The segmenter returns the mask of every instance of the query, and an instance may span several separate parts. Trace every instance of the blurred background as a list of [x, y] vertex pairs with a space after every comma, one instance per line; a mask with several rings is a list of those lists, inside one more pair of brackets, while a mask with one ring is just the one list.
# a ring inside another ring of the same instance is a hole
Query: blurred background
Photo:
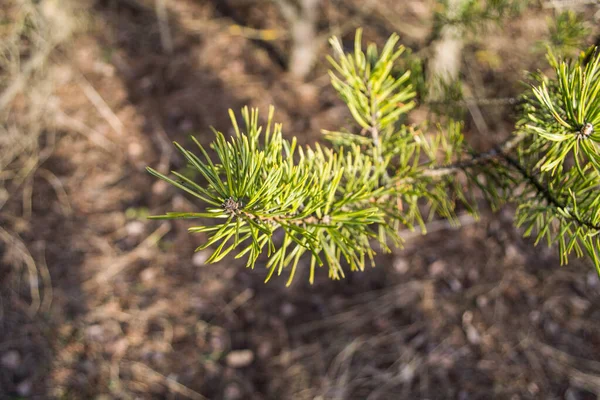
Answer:
[[407, 123], [435, 119], [439, 111], [465, 120], [466, 136], [475, 147], [486, 150], [509, 135], [517, 117], [517, 98], [525, 89], [526, 71], [548, 70], [545, 55], [547, 45], [560, 55], [573, 55], [598, 41], [600, 10], [597, 0], [482, 1], [446, 0], [1, 0], [0, 17], [0, 399], [392, 399], [596, 399], [600, 393], [600, 282], [592, 266], [582, 259], [561, 268], [556, 250], [533, 246], [512, 223], [512, 208], [494, 214], [484, 207], [479, 222], [463, 215], [461, 229], [453, 229], [443, 221], [431, 221], [428, 236], [405, 231], [406, 247], [376, 260], [379, 267], [332, 282], [321, 269], [310, 286], [303, 270], [288, 289], [283, 276], [264, 285], [264, 262], [251, 271], [232, 257], [206, 266], [207, 252], [193, 253], [206, 237], [186, 233], [194, 221], [149, 221], [147, 215], [197, 209], [192, 200], [146, 173], [146, 165], [165, 173], [187, 168], [170, 143], [190, 144], [189, 134], [208, 145], [214, 137], [208, 126], [231, 134], [227, 110], [249, 105], [266, 112], [271, 103], [288, 139], [295, 135], [304, 146], [321, 140], [320, 130], [350, 126], [350, 114], [329, 84], [327, 38], [336, 34], [351, 48], [356, 27], [364, 27], [366, 39], [381, 44], [394, 31], [411, 50], [402, 61], [413, 70], [419, 105]]

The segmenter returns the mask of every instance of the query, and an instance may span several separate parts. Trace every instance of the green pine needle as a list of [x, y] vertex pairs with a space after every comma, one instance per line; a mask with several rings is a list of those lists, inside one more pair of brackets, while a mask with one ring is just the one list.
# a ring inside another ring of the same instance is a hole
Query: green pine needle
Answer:
[[[600, 172], [600, 57], [597, 50], [575, 62], [550, 60], [555, 69], [556, 78], [550, 78], [540, 73], [532, 74], [533, 86], [523, 97], [522, 115], [511, 140], [487, 153], [477, 154], [464, 142], [461, 123], [451, 122], [434, 130], [402, 124], [406, 115], [415, 105], [409, 71], [399, 70], [399, 59], [404, 49], [393, 34], [381, 50], [372, 43], [362, 50], [362, 30], [357, 30], [353, 52], [345, 53], [340, 39], [332, 38], [331, 81], [354, 118], [357, 126], [345, 130], [324, 132], [333, 146], [298, 147], [294, 137], [291, 141], [284, 138], [281, 124], [274, 123], [271, 107], [265, 126], [261, 125], [258, 110], [242, 109], [242, 124], [230, 113], [234, 135], [228, 138], [216, 129], [210, 153], [194, 139], [198, 149], [194, 152], [174, 143], [198, 178], [194, 180], [174, 171], [170, 178], [148, 167], [151, 174], [197, 198], [206, 208], [197, 212], [172, 212], [151, 218], [166, 219], [198, 219], [200, 224], [189, 229], [190, 233], [204, 233], [208, 239], [199, 249], [212, 249], [208, 262], [217, 262], [233, 252], [239, 258], [246, 258], [248, 267], [253, 268], [262, 254], [266, 256], [267, 279], [287, 271], [289, 286], [298, 270], [308, 268], [309, 280], [313, 283], [316, 267], [327, 266], [329, 278], [340, 279], [349, 271], [364, 270], [367, 264], [373, 265], [376, 253], [402, 244], [398, 230], [421, 228], [425, 233], [427, 220], [437, 215], [455, 221], [455, 211], [459, 205], [474, 213], [481, 193], [495, 209], [507, 201], [517, 202], [516, 224], [523, 227], [525, 235], [558, 247], [564, 264], [571, 254], [589, 256], [600, 273]], [[497, 2], [507, 8], [510, 2]]]

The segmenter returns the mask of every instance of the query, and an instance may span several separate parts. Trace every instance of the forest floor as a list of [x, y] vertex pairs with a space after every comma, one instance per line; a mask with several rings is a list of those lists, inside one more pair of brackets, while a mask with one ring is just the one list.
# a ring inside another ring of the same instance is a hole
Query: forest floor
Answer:
[[[214, 138], [209, 126], [230, 134], [228, 108], [258, 107], [265, 116], [270, 103], [276, 106], [275, 119], [283, 123], [285, 134], [305, 145], [320, 140], [320, 130], [346, 126], [351, 116], [330, 86], [325, 58], [329, 51], [326, 38], [335, 32], [351, 45], [355, 27], [364, 26], [366, 38], [381, 43], [395, 30], [415, 52], [425, 51], [434, 1], [323, 1], [319, 27], [323, 39], [317, 64], [304, 83], [292, 78], [284, 70], [288, 41], [285, 23], [269, 0], [169, 0], [164, 19], [152, 0], [42, 1], [41, 5], [13, 0], [0, 13], [0, 34], [9, 35], [19, 23], [20, 35], [13, 43], [21, 63], [0, 65], [0, 117], [5, 121], [0, 137], [0, 398], [79, 399], [525, 399], [594, 399], [600, 392], [600, 280], [586, 259], [561, 266], [556, 249], [537, 247], [514, 226], [511, 206], [495, 213], [483, 208], [480, 221], [465, 217], [459, 230], [434, 220], [427, 236], [407, 232], [405, 248], [378, 257], [376, 268], [351, 274], [343, 281], [332, 281], [319, 269], [314, 284], [309, 286], [303, 269], [288, 289], [283, 275], [265, 284], [264, 262], [251, 271], [232, 257], [206, 266], [207, 252], [193, 253], [206, 237], [186, 233], [194, 221], [153, 222], [147, 215], [196, 209], [192, 200], [146, 173], [146, 165], [165, 172], [186, 167], [170, 142], [190, 143], [190, 133], [207, 145]], [[547, 69], [542, 42], [548, 35], [548, 19], [556, 11], [539, 5], [467, 39], [462, 67], [464, 80], [476, 98], [513, 98], [524, 90], [525, 70]], [[481, 149], [506, 139], [517, 117], [509, 101], [478, 106], [487, 131], [465, 109], [467, 138]], [[252, 40], [234, 24], [273, 30], [275, 40]], [[427, 114], [422, 106], [412, 117], [417, 122]], [[584, 10], [598, 27], [591, 5]]]

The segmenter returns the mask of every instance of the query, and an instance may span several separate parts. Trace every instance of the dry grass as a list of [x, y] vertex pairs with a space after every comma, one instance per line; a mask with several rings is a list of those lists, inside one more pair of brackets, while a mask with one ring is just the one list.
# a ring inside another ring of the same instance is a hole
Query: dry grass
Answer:
[[[40, 3], [27, 0], [15, 0], [3, 3], [2, 18], [13, 22], [2, 26], [0, 52], [0, 120], [4, 122], [0, 127], [0, 217], [3, 227], [0, 233], [0, 239], [8, 251], [4, 253], [3, 262], [14, 267], [13, 273], [18, 282], [22, 272], [26, 275], [23, 281], [29, 288], [29, 302], [28, 313], [32, 316], [39, 310], [48, 311], [52, 291], [49, 274], [43, 263], [37, 263], [19, 235], [26, 231], [32, 215], [32, 198], [35, 194], [34, 179], [39, 178], [45, 180], [53, 187], [68, 213], [69, 208], [68, 199], [60, 181], [53, 173], [40, 167], [53, 153], [56, 140], [54, 123], [56, 108], [54, 93], [54, 78], [51, 57], [58, 47], [66, 45], [81, 23], [73, 15], [68, 3], [49, 0]], [[21, 209], [6, 210], [5, 206], [10, 200], [20, 199]]]
[[[11, 23], [0, 25], [0, 217], [0, 264], [4, 268], [0, 283], [0, 292], [2, 296], [2, 316], [0, 320], [4, 326], [3, 340], [23, 341], [25, 347], [36, 341], [21, 332], [12, 332], [26, 327], [26, 321], [31, 321], [38, 314], [45, 315], [49, 312], [53, 298], [52, 281], [45, 257], [46, 244], [42, 241], [32, 242], [23, 238], [30, 235], [32, 219], [37, 218], [33, 211], [33, 200], [40, 180], [52, 188], [61, 205], [64, 216], [69, 217], [71, 210], [68, 197], [60, 179], [43, 165], [55, 151], [56, 142], [55, 115], [57, 111], [53, 57], [58, 49], [68, 45], [70, 38], [81, 26], [81, 22], [73, 14], [69, 2], [49, 0], [38, 2], [27, 0], [10, 0], [3, 2], [0, 19]], [[15, 387], [17, 394], [26, 395], [31, 393], [33, 386], [31, 381], [25, 380]], [[14, 316], [14, 309], [25, 315], [24, 320]], [[10, 378], [5, 374], [0, 385]], [[18, 353], [8, 353], [13, 359]]]

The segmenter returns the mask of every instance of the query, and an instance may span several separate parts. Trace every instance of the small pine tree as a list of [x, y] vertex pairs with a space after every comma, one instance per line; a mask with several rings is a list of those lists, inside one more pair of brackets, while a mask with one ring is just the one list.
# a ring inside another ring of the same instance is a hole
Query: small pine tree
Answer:
[[402, 228], [426, 230], [426, 221], [436, 215], [455, 221], [457, 207], [465, 207], [475, 215], [477, 194], [482, 193], [495, 209], [508, 201], [518, 204], [515, 220], [525, 234], [558, 246], [562, 262], [566, 263], [572, 253], [589, 256], [600, 274], [600, 151], [600, 133], [594, 127], [600, 127], [600, 53], [592, 48], [575, 61], [563, 61], [550, 54], [548, 58], [557, 75], [551, 78], [539, 72], [531, 75], [531, 87], [521, 98], [520, 117], [511, 136], [507, 141], [485, 153], [475, 153], [464, 140], [461, 124], [453, 121], [433, 128], [438, 134], [431, 135], [427, 126], [418, 127], [405, 124], [405, 117], [415, 106], [411, 71], [398, 71], [404, 47], [398, 45], [398, 35], [392, 35], [381, 50], [371, 43], [363, 52], [361, 34], [358, 29], [352, 53], [345, 53], [340, 41], [335, 37], [330, 40], [335, 57], [330, 57], [332, 84], [346, 104], [356, 123], [356, 130], [324, 131], [331, 146], [298, 147], [295, 140], [284, 139], [281, 125], [273, 122], [273, 108], [269, 110], [266, 126], [260, 126], [257, 110], [242, 109], [242, 127], [230, 110], [235, 135], [228, 139], [219, 131], [211, 147], [217, 158], [214, 162], [205, 148], [197, 142], [199, 155], [174, 143], [191, 167], [205, 179], [203, 185], [175, 171], [172, 179], [148, 167], [150, 173], [197, 198], [207, 206], [203, 212], [171, 213], [153, 218], [163, 219], [182, 218], [214, 219], [218, 223], [193, 227], [188, 231], [207, 233], [208, 241], [197, 250], [215, 246], [209, 262], [217, 262], [234, 250], [238, 250], [236, 258], [247, 257], [247, 267], [253, 267], [261, 253], [268, 253], [268, 278], [289, 269], [289, 285], [302, 256], [310, 257], [310, 282], [314, 280], [315, 268], [327, 265], [330, 278], [339, 279], [345, 276], [345, 269], [363, 270], [367, 264], [373, 265], [376, 248], [386, 251], [403, 243], [397, 232]]

